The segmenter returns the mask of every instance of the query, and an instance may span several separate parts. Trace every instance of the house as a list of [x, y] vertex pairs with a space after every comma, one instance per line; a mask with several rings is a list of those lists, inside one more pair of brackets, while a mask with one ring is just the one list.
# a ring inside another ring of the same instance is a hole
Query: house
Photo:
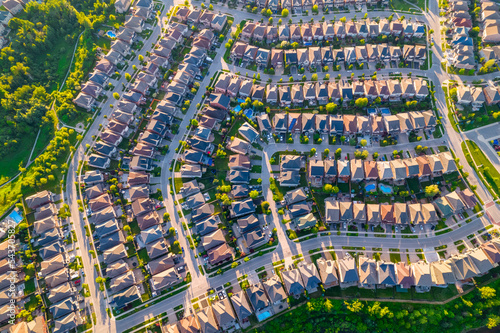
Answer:
[[234, 250], [226, 243], [224, 243], [220, 245], [210, 249], [207, 251], [208, 261], [210, 265], [215, 266], [221, 264], [226, 261], [232, 261], [234, 256]]
[[394, 263], [381, 261], [377, 261], [378, 281], [378, 285], [382, 287], [392, 287], [397, 285], [398, 284], [396, 267]]
[[33, 210], [39, 207], [52, 202], [53, 200], [53, 194], [46, 190], [37, 193], [26, 198], [25, 199], [26, 205], [32, 210]]
[[321, 134], [326, 135], [330, 134], [329, 133], [329, 127], [328, 129], [329, 122], [328, 115], [321, 114], [317, 114], [316, 116], [315, 114], [315, 123], [316, 131]]
[[246, 290], [246, 292], [249, 300], [252, 307], [255, 312], [259, 312], [267, 308], [270, 304], [270, 303], [266, 295], [264, 288], [261, 284], [256, 284], [251, 286]]
[[309, 203], [305, 202], [299, 202], [301, 203], [296, 203], [292, 205], [288, 206], [289, 214], [292, 219], [297, 218], [301, 216], [303, 216], [311, 212], [311, 206]]
[[212, 19], [210, 26], [214, 31], [219, 32], [223, 30], [227, 22], [227, 16], [223, 14], [215, 14]]
[[235, 137], [227, 147], [230, 150], [235, 153], [245, 155], [249, 152], [251, 148], [251, 144], [244, 140]]
[[338, 260], [338, 269], [340, 284], [340, 288], [346, 288], [358, 285], [359, 277], [356, 265], [356, 259], [351, 256], [347, 254], [344, 258]]
[[389, 204], [382, 204], [380, 205], [380, 209], [381, 221], [384, 223], [395, 223], [393, 209], [393, 205]]
[[[469, 188], [465, 189], [465, 190], [458, 192], [458, 195], [465, 206], [465, 208], [471, 209], [475, 207], [477, 205], [478, 201], [474, 194]], [[460, 203], [455, 204], [459, 207], [461, 207]], [[456, 197], [455, 200], [456, 202]]]
[[267, 44], [269, 44], [276, 43], [278, 40], [278, 28], [274, 26], [271, 25], [267, 27], [266, 32], [266, 40]]
[[229, 297], [212, 304], [212, 308], [217, 322], [222, 330], [225, 331], [233, 327], [237, 324], [236, 316], [233, 309]]
[[480, 248], [475, 248], [468, 251], [469, 256], [477, 269], [480, 275], [486, 274], [489, 271], [494, 268], [493, 264], [492, 264], [484, 251]]
[[283, 308], [288, 307], [287, 302], [287, 297], [285, 291], [281, 282], [278, 275], [275, 275], [262, 282], [267, 295], [271, 303], [275, 306], [279, 305], [279, 309]]
[[365, 179], [365, 175], [363, 165], [363, 161], [359, 159], [353, 159], [355, 160], [351, 160], [350, 166], [351, 170], [351, 181], [356, 182], [357, 182], [361, 181]]
[[119, 13], [123, 13], [127, 12], [130, 6], [132, 1], [130, 0], [116, 0], [114, 4], [116, 12]]
[[285, 41], [289, 41], [290, 39], [290, 28], [287, 26], [289, 25], [283, 24], [285, 25], [280, 25], [278, 29], [278, 38], [280, 42]]
[[[481, 246], [481, 248], [484, 252], [487, 257], [493, 265], [497, 265], [500, 261], [500, 243], [493, 241], [489, 241], [491, 242], [483, 243]], [[498, 244], [499, 246], [496, 245]]]
[[[339, 90], [338, 89], [338, 85], [335, 83], [327, 84], [323, 82], [320, 82], [315, 84], [315, 98], [318, 104], [322, 105], [326, 105], [328, 102], [330, 97], [331, 97], [333, 101], [337, 102], [340, 98]], [[310, 103], [314, 103], [314, 99], [313, 101], [312, 99]]]
[[374, 180], [378, 179], [379, 176], [377, 162], [375, 161], [364, 161], [364, 179], [369, 180]]
[[248, 183], [250, 179], [250, 173], [249, 171], [239, 170], [230, 170], [229, 174], [227, 175], [227, 179], [230, 183], [237, 184], [248, 184]]
[[284, 282], [287, 291], [289, 295], [298, 298], [305, 291], [305, 286], [302, 280], [301, 275], [298, 269], [291, 269], [293, 270], [281, 271], [281, 276]]
[[352, 115], [344, 115], [343, 118], [343, 122], [344, 126], [343, 131], [344, 135], [349, 136], [354, 135], [357, 133], [357, 129], [356, 116]]
[[248, 45], [245, 50], [243, 57], [243, 60], [247, 62], [252, 63], [255, 61], [259, 48], [255, 46], [249, 45]]
[[95, 98], [92, 97], [81, 92], [80, 92], [74, 100], [73, 98], [73, 103], [78, 106], [86, 110], [90, 111], [92, 108], [95, 102]]
[[344, 132], [344, 124], [343, 117], [340, 115], [331, 115], [329, 116], [330, 122], [330, 126], [329, 124], [330, 130], [330, 135], [342, 135]]
[[366, 223], [366, 217], [365, 204], [363, 203], [354, 203], [352, 204], [353, 216], [353, 221], [359, 223]]
[[466, 281], [471, 279], [477, 276], [481, 273], [480, 272], [474, 263], [472, 259], [468, 253], [457, 255], [451, 257], [451, 265], [453, 272], [455, 276], [458, 281]]
[[[297, 60], [298, 65], [301, 67], [308, 67], [310, 66], [309, 53], [308, 48], [299, 48], [301, 49], [297, 49], [294, 53], [296, 52]], [[285, 51], [285, 57], [287, 57], [287, 51]], [[288, 60], [287, 63], [288, 65]]]
[[271, 57], [270, 62], [272, 67], [276, 69], [276, 68], [280, 68], [283, 67], [283, 63], [284, 51], [280, 49], [276, 49], [274, 47], [271, 51]]
[[339, 202], [333, 198], [326, 198], [325, 201], [325, 222], [328, 223], [338, 223], [340, 220], [340, 213]]
[[374, 224], [381, 223], [381, 219], [380, 206], [379, 204], [366, 204], [366, 220], [368, 224]]
[[251, 21], [248, 21], [242, 29], [240, 36], [241, 39], [248, 42], [250, 39], [251, 37], [252, 39], [253, 32], [256, 26], [256, 24]]
[[250, 159], [249, 157], [241, 154], [237, 154], [235, 155], [231, 155], [229, 158], [229, 163], [228, 165], [230, 169], [243, 170], [250, 170], [251, 166]]
[[287, 115], [284, 113], [277, 113], [273, 118], [272, 123], [273, 121], [273, 129], [276, 134], [286, 134], [287, 132], [288, 126]]
[[342, 201], [340, 202], [339, 203], [339, 207], [340, 215], [339, 217], [340, 221], [347, 222], [351, 222], [353, 219], [353, 209], [352, 207], [353, 205], [351, 201]]
[[406, 164], [400, 159], [395, 159], [397, 160], [390, 161], [390, 166], [392, 171], [393, 177], [394, 182], [399, 183], [404, 182], [405, 179], [408, 178], [408, 172]]
[[256, 64], [264, 68], [268, 66], [269, 61], [269, 57], [270, 51], [265, 49], [259, 48], [256, 55], [255, 60]]
[[245, 98], [250, 96], [252, 90], [253, 84], [253, 82], [249, 80], [242, 80], [240, 87], [239, 92], [240, 97]]
[[433, 285], [434, 287], [430, 270], [430, 263], [422, 261], [418, 261], [417, 263], [412, 263], [411, 268], [411, 275], [414, 281], [415, 287], [416, 292], [428, 292]]
[[223, 233], [221, 229], [219, 229], [214, 232], [210, 234], [201, 237], [201, 244], [206, 251], [210, 250], [210, 249], [225, 243], [225, 238]]
[[316, 226], [318, 221], [317, 220], [315, 216], [311, 213], [305, 215], [298, 218], [295, 222], [297, 230], [304, 230], [312, 228]]
[[256, 207], [251, 198], [241, 201], [232, 202], [231, 205], [230, 212], [231, 218], [234, 218], [247, 215], [255, 212]]
[[237, 41], [234, 45], [231, 51], [230, 58], [234, 61], [243, 59], [246, 49], [248, 45], [245, 43]]
[[437, 286], [446, 288], [448, 285], [456, 283], [456, 279], [453, 272], [452, 267], [451, 261], [449, 260], [444, 261], [443, 259], [439, 261], [433, 262], [430, 265], [431, 275], [433, 283]]
[[407, 265], [406, 262], [400, 262], [396, 264], [397, 276], [397, 278], [398, 284], [400, 288], [408, 289], [415, 284], [414, 279], [412, 275], [410, 270], [411, 270], [410, 266]]
[[187, 333], [195, 333], [200, 332], [201, 328], [200, 323], [199, 323], [196, 315], [190, 315], [192, 316], [185, 317], [178, 321], [176, 325], [170, 327], [173, 327], [173, 331], [169, 331], [167, 325], [167, 332], [170, 333], [177, 333], [176, 329], [180, 331], [178, 332]]
[[254, 41], [260, 42], [264, 41], [264, 40], [266, 36], [266, 31], [267, 29], [265, 25], [263, 24], [256, 24], [256, 25], [253, 31], [252, 37]]
[[299, 202], [307, 200], [307, 195], [303, 188], [300, 188], [290, 191], [285, 194], [284, 199], [287, 205], [291, 205]]
[[409, 219], [408, 208], [406, 203], [394, 203], [393, 206], [394, 217], [395, 223], [400, 224], [405, 224], [409, 223]]
[[256, 141], [259, 136], [259, 132], [258, 132], [247, 122], [246, 122], [239, 128], [238, 132], [242, 137], [246, 139], [250, 142], [252, 143]]
[[[357, 133], [363, 135], [369, 135], [371, 134], [371, 130], [369, 118], [365, 116], [358, 116], [356, 117], [357, 129]], [[373, 86], [372, 86], [373, 88], [375, 87]]]
[[300, 263], [298, 266], [298, 269], [302, 277], [302, 280], [308, 293], [312, 293], [316, 291], [321, 283], [321, 279], [315, 264], [313, 263], [308, 264], [304, 263]]
[[323, 287], [328, 288], [339, 285], [339, 279], [336, 267], [336, 262], [332, 260], [326, 260], [320, 257], [316, 262]]
[[382, 180], [392, 180], [394, 179], [394, 175], [391, 167], [391, 163], [388, 161], [381, 161], [377, 162], [377, 167], [379, 175], [379, 179]]
[[[278, 89], [279, 93], [279, 102], [281, 107], [287, 107], [291, 106], [291, 100], [290, 87], [288, 86], [280, 85]], [[290, 122], [290, 117], [289, 120]]]
[[[249, 318], [252, 314], [253, 312], [245, 296], [245, 292], [243, 290], [239, 292], [234, 294], [233, 295], [230, 299], [231, 301], [237, 317], [239, 321], [243, 324], [249, 322]], [[248, 293], [248, 288], [247, 291]]]
[[267, 112], [256, 117], [261, 133], [271, 133], [272, 129], [271, 123]]
[[[197, 315], [199, 322], [199, 327], [201, 328], [201, 332], [211, 333], [215, 333], [219, 332], [219, 327], [215, 318], [215, 315], [212, 307], [208, 306], [197, 313]], [[198, 329], [193, 332], [200, 332], [200, 329]]]
[[347, 183], [350, 179], [350, 172], [349, 161], [347, 160], [338, 160], [337, 163], [337, 176], [339, 181]]
[[88, 165], [92, 167], [101, 169], [105, 169], [109, 168], [111, 162], [109, 158], [95, 154], [91, 154], [88, 158]]

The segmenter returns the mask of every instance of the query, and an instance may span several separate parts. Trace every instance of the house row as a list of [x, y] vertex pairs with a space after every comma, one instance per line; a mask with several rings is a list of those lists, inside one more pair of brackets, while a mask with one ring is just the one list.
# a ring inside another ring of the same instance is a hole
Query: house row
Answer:
[[481, 35], [483, 43], [492, 44], [496, 44], [500, 43], [500, 7], [497, 2], [485, 1], [480, 4], [481, 10], [480, 17], [482, 25], [482, 31]]
[[[484, 244], [480, 247], [470, 250], [463, 254], [457, 255], [445, 260], [441, 260], [430, 263], [422, 260], [409, 265], [404, 262], [394, 263], [377, 260], [362, 256], [356, 259], [348, 255], [338, 260], [326, 260], [321, 258], [316, 261], [317, 268], [312, 264], [301, 265], [297, 268], [280, 272], [288, 294], [297, 297], [305, 292], [315, 292], [321, 283], [325, 289], [339, 285], [342, 289], [354, 286], [369, 289], [399, 287], [405, 289], [415, 287], [417, 292], [424, 292], [429, 291], [431, 287], [440, 287], [445, 288], [458, 282], [469, 283], [475, 277], [485, 274], [500, 262], [500, 243], [498, 239]], [[302, 272], [307, 269], [306, 274]]]
[[286, 24], [275, 26], [268, 24], [249, 21], [243, 26], [240, 36], [241, 41], [248, 42], [267, 42], [268, 44], [281, 42], [298, 43], [304, 45], [311, 45], [315, 41], [333, 41], [337, 39], [354, 38], [376, 38], [382, 35], [409, 38], [420, 38], [424, 37], [426, 30], [425, 24], [420, 22], [412, 22], [405, 20], [400, 21], [396, 20], [390, 22], [386, 19], [375, 21], [368, 19], [367, 20], [349, 21], [346, 22], [338, 21], [331, 23], [327, 21], [314, 23]]
[[[71, 281], [80, 277], [80, 270], [72, 268], [71, 263], [76, 259], [68, 254], [69, 248], [65, 244], [64, 238], [73, 237], [69, 231], [63, 232], [61, 227], [69, 222], [58, 217], [58, 211], [55, 205], [55, 195], [48, 191], [42, 191], [25, 198], [26, 207], [34, 214], [33, 232], [31, 236], [35, 238], [34, 245], [39, 248], [38, 252], [41, 262], [36, 267], [38, 280], [44, 279], [46, 290], [43, 295], [48, 305], [48, 311], [52, 316], [50, 325], [54, 325], [54, 329], [63, 332], [75, 328], [83, 322], [79, 314], [80, 302], [84, 301]], [[8, 284], [10, 279], [5, 279], [5, 280]], [[43, 319], [41, 323], [45, 327]]]
[[473, 38], [468, 35], [472, 27], [472, 22], [469, 10], [468, 3], [462, 1], [458, 1], [450, 4], [449, 8], [448, 17], [450, 21], [450, 27], [452, 30], [451, 36], [452, 41], [448, 43], [452, 48], [445, 52], [447, 63], [459, 69], [470, 70], [475, 68], [474, 45]]
[[396, 135], [402, 133], [409, 134], [414, 131], [426, 130], [433, 131], [436, 125], [436, 118], [433, 111], [416, 111], [394, 115], [385, 115], [379, 116], [372, 114], [368, 116], [340, 115], [334, 115], [301, 113], [283, 113], [275, 114], [272, 120], [272, 126], [268, 119], [268, 115], [258, 115], [260, 132], [272, 132], [283, 135], [287, 133], [307, 135], [315, 133], [327, 135], [337, 135], [351, 137], [358, 134], [378, 136], [391, 135]]
[[255, 63], [259, 66], [264, 67], [280, 68], [286, 66], [298, 66], [306, 68], [316, 68], [324, 66], [330, 66], [344, 63], [348, 65], [356, 63], [400, 61], [417, 62], [421, 64], [427, 60], [427, 51], [425, 45], [404, 45], [403, 50], [398, 46], [390, 46], [386, 43], [382, 44], [368, 44], [360, 46], [346, 47], [336, 49], [329, 46], [311, 46], [306, 48], [290, 49], [282, 49], [272, 48], [271, 50], [247, 44], [244, 42], [238, 41], [233, 45], [230, 57], [234, 61], [240, 60], [247, 63]]
[[489, 105], [493, 104], [497, 104], [500, 100], [500, 95], [497, 87], [493, 87], [489, 86], [485, 87], [465, 86], [462, 85], [457, 87], [457, 103], [464, 105], [472, 105], [472, 107], [477, 108], [481, 107], [485, 102]]
[[175, 18], [180, 22], [185, 23], [191, 26], [197, 26], [203, 29], [210, 29], [216, 32], [221, 32], [224, 28], [227, 22], [227, 17], [225, 14], [217, 13], [207, 10], [194, 9], [190, 9], [187, 7], [180, 7], [175, 14]]
[[348, 223], [350, 222], [368, 224], [392, 223], [405, 225], [412, 224], [434, 224], [438, 222], [439, 218], [437, 212], [439, 212], [441, 217], [447, 218], [449, 216], [463, 212], [468, 209], [472, 209], [477, 204], [477, 200], [469, 189], [462, 191], [452, 192], [436, 200], [433, 204], [429, 203], [408, 203], [380, 204], [366, 204], [357, 202], [345, 201], [338, 201], [331, 197], [325, 199], [325, 210], [324, 214], [326, 223]]
[[[401, 159], [397, 159], [390, 161], [364, 161], [359, 159], [343, 160], [324, 160], [312, 159], [308, 161], [307, 172], [308, 178], [313, 186], [321, 186], [325, 183], [331, 183], [336, 181], [343, 182], [355, 182], [375, 180], [385, 181], [389, 181], [395, 184], [404, 184], [405, 180], [409, 178], [417, 177], [422, 181], [428, 180], [434, 177], [440, 177], [444, 174], [448, 174], [457, 171], [457, 167], [455, 161], [449, 152], [442, 152], [438, 154], [428, 155], [422, 155], [415, 158]], [[282, 155], [287, 157], [284, 160], [282, 156], [281, 171], [286, 170], [295, 156]]]
[[214, 87], [217, 93], [210, 96], [210, 105], [225, 109], [229, 107], [230, 98], [238, 97], [244, 99], [248, 97], [254, 100], [284, 107], [288, 107], [292, 105], [303, 105], [306, 101], [309, 105], [314, 104], [324, 105], [330, 102], [339, 103], [365, 97], [371, 101], [379, 98], [383, 101], [399, 101], [403, 99], [425, 99], [429, 94], [429, 88], [426, 80], [419, 78], [407, 78], [400, 80], [396, 79], [375, 81], [369, 80], [351, 82], [347, 80], [297, 83], [291, 84], [258, 84], [235, 75], [222, 74]]
[[[356, 5], [356, 6], [367, 5], [374, 6], [378, 4], [386, 5], [389, 3], [385, 0], [377, 1], [379, 0], [258, 0], [254, 3], [259, 9], [268, 8], [275, 14], [280, 14], [282, 9], [286, 9], [294, 13], [301, 13], [306, 11], [311, 11], [315, 5], [322, 9], [328, 9], [332, 10], [335, 8], [341, 8]], [[250, 1], [243, 0], [239, 0], [239, 2], [245, 4], [245, 3], [250, 4]]]

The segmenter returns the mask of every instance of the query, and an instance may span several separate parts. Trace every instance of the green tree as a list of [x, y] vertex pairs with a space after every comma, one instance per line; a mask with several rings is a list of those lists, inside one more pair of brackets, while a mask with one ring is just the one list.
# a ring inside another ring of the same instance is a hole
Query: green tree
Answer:
[[318, 76], [315, 72], [311, 77], [312, 82], [313, 81], [317, 81], [318, 80]]
[[496, 291], [494, 288], [487, 286], [483, 286], [485, 287], [478, 288], [479, 292], [480, 292], [481, 298], [486, 299], [491, 299], [496, 297]]
[[365, 107], [368, 105], [368, 99], [366, 98], [358, 98], [357, 100], [356, 98], [355, 105], [360, 108]]
[[488, 329], [492, 329], [500, 325], [500, 316], [493, 314], [491, 314], [488, 318], [487, 323], [486, 325]]
[[139, 55], [138, 58], [139, 61], [142, 62], [144, 61], [144, 59], [143, 55]]
[[366, 139], [363, 139], [360, 141], [360, 145], [364, 147], [367, 145], [367, 140]]
[[282, 17], [287, 17], [289, 14], [289, 10], [285, 8], [286, 9], [283, 9], [281, 13]]
[[326, 105], [326, 109], [328, 113], [333, 113], [337, 106], [335, 103], [329, 103], [327, 104]]
[[428, 197], [433, 197], [439, 194], [440, 192], [439, 188], [437, 184], [431, 184], [433, 185], [426, 186], [425, 189], [425, 196]]
[[117, 100], [121, 99], [120, 98], [120, 96], [118, 92], [114, 92], [113, 95], [113, 97]]
[[257, 190], [252, 190], [249, 194], [250, 198], [254, 199], [258, 197], [259, 193]]
[[125, 78], [128, 82], [129, 81], [131, 80], [131, 75], [129, 73], [125, 73]]

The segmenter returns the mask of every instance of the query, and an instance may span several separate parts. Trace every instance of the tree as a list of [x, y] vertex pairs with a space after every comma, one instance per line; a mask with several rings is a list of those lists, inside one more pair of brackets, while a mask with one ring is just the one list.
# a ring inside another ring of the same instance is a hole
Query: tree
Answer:
[[488, 317], [487, 325], [486, 325], [488, 329], [492, 329], [500, 325], [500, 316], [499, 316], [492, 314]]
[[118, 92], [114, 92], [113, 95], [113, 97], [117, 100], [121, 99], [120, 98], [120, 96]]
[[495, 298], [496, 294], [496, 290], [494, 288], [487, 286], [483, 286], [485, 287], [478, 288], [479, 291], [482, 299], [490, 299]]
[[250, 198], [254, 199], [258, 197], [259, 193], [257, 190], [252, 190], [249, 194]]
[[495, 59], [491, 59], [487, 61], [484, 65], [484, 67], [489, 68], [494, 65], [496, 60]]
[[137, 67], [138, 66], [134, 65], [132, 67], [134, 71], [137, 71]]
[[341, 147], [340, 149], [339, 147], [335, 152], [335, 156], [337, 159], [340, 158], [342, 151]]
[[260, 178], [257, 179], [258, 184], [261, 184], [262, 183], [262, 179]]
[[283, 9], [281, 13], [282, 17], [287, 17], [289, 14], [289, 10], [285, 8], [286, 9]]
[[316, 73], [312, 75], [311, 78], [312, 81], [317, 81], [318, 80], [318, 76]]
[[366, 98], [358, 98], [357, 100], [356, 98], [355, 105], [360, 108], [365, 107], [368, 105], [368, 99]]
[[139, 55], [138, 58], [139, 61], [142, 62], [144, 61], [144, 59], [143, 55]]
[[273, 18], [271, 17], [269, 17], [268, 22], [271, 26], [273, 23]]
[[341, 136], [340, 139], [340, 140], [343, 144], [346, 140], [346, 137], [345, 136]]
[[191, 119], [191, 124], [192, 126], [197, 127], [199, 123], [198, 122], [196, 119]]
[[364, 147], [367, 145], [367, 140], [366, 139], [363, 139], [360, 141], [360, 145]]
[[310, 151], [310, 155], [311, 157], [315, 155], [316, 151], [315, 147], [314, 149], [313, 147]]
[[425, 187], [425, 196], [428, 197], [433, 197], [439, 194], [440, 192], [439, 188], [437, 184], [433, 184]]
[[331, 193], [333, 189], [333, 186], [330, 184], [325, 184], [323, 187], [323, 192], [327, 193]]
[[374, 152], [373, 154], [373, 158], [376, 159], [379, 157], [379, 153], [378, 152]]
[[330, 153], [330, 151], [327, 147], [324, 151], [324, 153], [323, 153], [326, 158]]
[[313, 5], [312, 10], [314, 13], [318, 13], [318, 7], [315, 3], [315, 5]]
[[361, 311], [365, 305], [358, 300], [353, 300], [350, 304], [348, 301], [344, 301], [344, 303], [349, 311], [356, 313]]
[[213, 6], [211, 3], [209, 6], [209, 10], [213, 10]]
[[345, 16], [341, 18], [340, 21], [340, 22], [345, 23], [346, 21], [346, 17]]
[[326, 111], [329, 113], [334, 113], [332, 112], [336, 109], [337, 105], [334, 103], [328, 103], [326, 106]]
[[129, 81], [131, 80], [131, 75], [129, 73], [125, 73], [125, 78], [128, 82]]

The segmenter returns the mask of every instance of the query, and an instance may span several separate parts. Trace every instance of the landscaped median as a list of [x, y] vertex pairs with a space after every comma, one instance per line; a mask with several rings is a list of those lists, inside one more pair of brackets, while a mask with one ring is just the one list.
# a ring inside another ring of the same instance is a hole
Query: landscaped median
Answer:
[[484, 184], [488, 189], [496, 200], [500, 194], [500, 173], [491, 162], [487, 157], [480, 149], [475, 142], [468, 140], [461, 143], [463, 152], [469, 164], [476, 172], [480, 177]]

